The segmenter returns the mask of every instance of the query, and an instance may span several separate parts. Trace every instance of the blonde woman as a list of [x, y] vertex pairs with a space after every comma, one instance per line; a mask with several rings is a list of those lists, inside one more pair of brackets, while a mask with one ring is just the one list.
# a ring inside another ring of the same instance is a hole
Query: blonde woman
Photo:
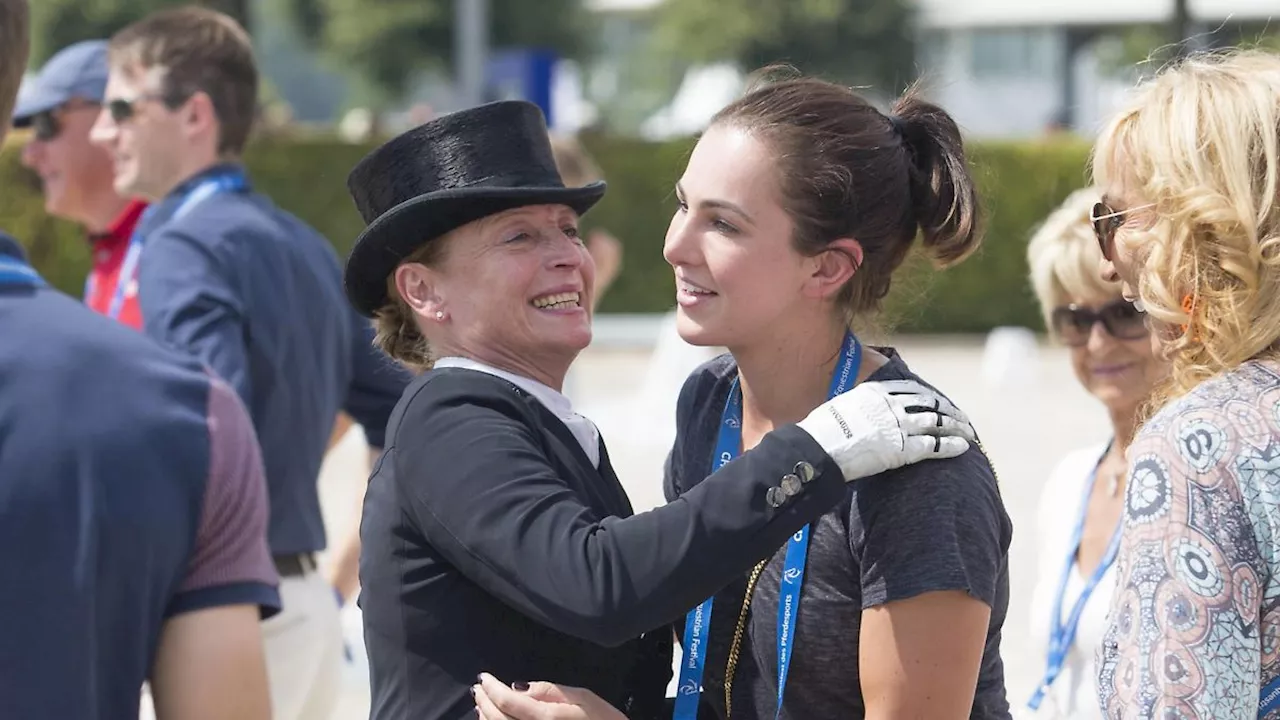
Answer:
[[1097, 431], [1107, 439], [1069, 453], [1056, 466], [1042, 489], [1037, 525], [1037, 577], [1031, 605], [1031, 637], [1043, 663], [1043, 681], [1027, 704], [1037, 718], [1099, 718], [1093, 656], [1101, 640], [1115, 583], [1114, 564], [1124, 497], [1126, 469], [1125, 452], [1133, 433], [1140, 405], [1162, 374], [1162, 364], [1154, 352], [1143, 313], [1121, 295], [1119, 282], [1102, 280], [1097, 273], [1101, 257], [1089, 217], [1101, 194], [1095, 187], [1073, 192], [1044, 222], [1027, 247], [1030, 275], [1047, 326], [1055, 340], [1068, 347], [1073, 372], [1083, 388], [1106, 407], [1109, 423]]
[[1132, 104], [1107, 125], [1094, 151], [1094, 173], [1105, 194], [1092, 215], [1103, 256], [1102, 279], [1121, 282], [1122, 294], [1144, 305], [1171, 365], [1169, 381], [1159, 388], [1152, 412], [1129, 451], [1130, 473], [1115, 597], [1098, 664], [1099, 696], [1107, 717], [1244, 719], [1280, 717], [1280, 392], [1280, 257], [1276, 256], [1280, 235], [1280, 59], [1268, 54], [1238, 51], [1186, 60], [1142, 86]]

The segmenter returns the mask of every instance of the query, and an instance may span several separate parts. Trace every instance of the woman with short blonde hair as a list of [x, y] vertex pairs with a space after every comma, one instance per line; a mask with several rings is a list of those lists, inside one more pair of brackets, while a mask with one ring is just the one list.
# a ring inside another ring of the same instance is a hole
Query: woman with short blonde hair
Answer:
[[1114, 561], [1127, 467], [1125, 455], [1141, 406], [1164, 369], [1154, 352], [1143, 314], [1121, 295], [1119, 283], [1099, 276], [1100, 251], [1090, 223], [1090, 213], [1101, 196], [1097, 188], [1078, 189], [1047, 217], [1027, 246], [1031, 280], [1052, 338], [1067, 347], [1072, 368], [1081, 386], [1107, 408], [1109, 423], [1099, 429], [1099, 441], [1066, 454], [1057, 464], [1042, 488], [1037, 525], [1037, 578], [1030, 611], [1032, 640], [1044, 664], [1042, 681], [1028, 703], [1043, 718], [1099, 719], [1093, 659], [1105, 629], [1106, 615], [1115, 585]]
[[1099, 694], [1107, 717], [1212, 717], [1216, 720], [1280, 717], [1280, 564], [1280, 475], [1275, 471], [1280, 439], [1280, 257], [1280, 58], [1267, 53], [1235, 51], [1186, 59], [1140, 87], [1132, 104], [1107, 125], [1094, 151], [1094, 177], [1105, 192], [1093, 215], [1105, 279], [1120, 281], [1123, 294], [1143, 305], [1172, 368], [1149, 408], [1152, 415], [1130, 449], [1130, 481], [1118, 568], [1118, 586], [1098, 666]]

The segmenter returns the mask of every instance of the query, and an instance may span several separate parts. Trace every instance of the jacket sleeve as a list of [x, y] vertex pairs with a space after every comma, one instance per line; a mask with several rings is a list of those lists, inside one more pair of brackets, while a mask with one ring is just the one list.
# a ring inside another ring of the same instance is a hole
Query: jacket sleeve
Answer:
[[353, 320], [352, 334], [353, 340], [352, 379], [342, 408], [362, 427], [370, 446], [380, 448], [384, 446], [386, 427], [389, 417], [413, 377], [408, 371], [383, 353], [373, 345], [374, 332], [372, 326], [352, 310]]
[[674, 643], [673, 636], [668, 627], [664, 626], [647, 632], [639, 641], [639, 650], [629, 678], [630, 696], [625, 711], [629, 720], [667, 720], [672, 717], [672, 709], [666, 701], [666, 689], [673, 675], [672, 658]]
[[[488, 380], [480, 392], [479, 381], [439, 383], [438, 378], [420, 386], [404, 411], [394, 443], [395, 474], [404, 505], [426, 539], [467, 577], [527, 616], [558, 631], [611, 647], [672, 621], [780, 547], [789, 536], [830, 509], [843, 497], [845, 485], [838, 467], [804, 431], [790, 425], [767, 435], [759, 445], [665, 506], [624, 519], [602, 516], [584, 503], [571, 480], [559, 476], [548, 459], [518, 395]], [[814, 479], [775, 509], [765, 495], [802, 461], [813, 465]], [[436, 384], [450, 389], [423, 392]]]
[[234, 280], [234, 257], [218, 250], [218, 243], [202, 242], [177, 230], [162, 228], [150, 238], [139, 265], [138, 296], [146, 334], [162, 344], [194, 357], [206, 365], [233, 388], [246, 406], [252, 407], [252, 387], [246, 342], [245, 310], [240, 291]]

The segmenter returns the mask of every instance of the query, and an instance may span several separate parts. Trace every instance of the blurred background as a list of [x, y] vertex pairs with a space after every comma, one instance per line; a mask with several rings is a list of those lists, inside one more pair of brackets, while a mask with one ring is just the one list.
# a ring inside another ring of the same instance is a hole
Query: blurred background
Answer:
[[[871, 340], [897, 346], [909, 364], [969, 412], [995, 463], [1015, 531], [1010, 557], [1012, 595], [1003, 648], [1011, 703], [1021, 706], [1043, 668], [1024, 646], [1034, 568], [1036, 504], [1044, 477], [1064, 452], [1110, 435], [1104, 409], [1074, 381], [1065, 350], [1046, 342], [1026, 266], [1026, 243], [1037, 224], [1073, 190], [1086, 184], [1089, 139], [1136, 81], [1187, 48], [1256, 45], [1280, 47], [1275, 0], [209, 0], [206, 4], [238, 17], [252, 33], [264, 77], [259, 128], [245, 159], [257, 188], [325, 234], [344, 258], [362, 225], [344, 186], [348, 171], [364, 154], [390, 135], [444, 113], [494, 99], [523, 98], [540, 104], [553, 130], [578, 137], [611, 185], [606, 199], [584, 219], [585, 230], [605, 227], [623, 243], [621, 272], [601, 304], [594, 344], [576, 365], [568, 393], [600, 426], [638, 511], [660, 503], [661, 464], [671, 441], [675, 394], [685, 376], [709, 351], [658, 339], [674, 305], [674, 283], [660, 250], [675, 203], [672, 190], [696, 134], [716, 111], [740, 92], [750, 71], [775, 61], [857, 87], [883, 105], [916, 81], [961, 124], [984, 194], [990, 228], [982, 252], [956, 268], [936, 274], [918, 259], [899, 275]], [[79, 229], [44, 215], [37, 186], [18, 163], [19, 132], [0, 151], [0, 224], [25, 243], [43, 277], [78, 297], [91, 258]], [[105, 36], [168, 2], [163, 0], [37, 0], [33, 68], [73, 41]], [[351, 437], [332, 453], [320, 478], [331, 540], [358, 519], [352, 499], [364, 448]], [[349, 667], [342, 717], [367, 717], [367, 680], [362, 662], [359, 609], [349, 607], [346, 622], [355, 657]], [[660, 419], [637, 431], [635, 417]]]
[[[488, 100], [521, 97], [540, 104], [554, 130], [579, 136], [612, 187], [585, 225], [607, 227], [626, 244], [622, 273], [602, 303], [602, 313], [654, 313], [672, 307], [673, 277], [658, 251], [674, 202], [671, 191], [694, 136], [713, 113], [739, 93], [750, 71], [776, 61], [855, 86], [886, 103], [916, 80], [957, 119], [968, 136], [992, 220], [985, 252], [947, 274], [908, 272], [897, 284], [883, 325], [905, 332], [985, 332], [1004, 325], [1038, 327], [1037, 315], [1025, 276], [1023, 248], [1032, 226], [1073, 189], [1084, 182], [1088, 138], [1136, 79], [1171, 56], [1176, 39], [1190, 38], [1189, 47], [1260, 44], [1280, 47], [1280, 26], [1268, 21], [1277, 8], [1272, 0], [622, 0], [203, 0], [239, 18], [252, 32], [263, 73], [262, 120], [247, 161], [258, 188], [326, 234], [344, 257], [361, 225], [344, 186], [346, 172], [379, 140], [439, 114]], [[55, 284], [77, 296], [90, 258], [74, 227], [44, 217], [33, 184], [25, 194], [9, 182], [0, 206], [7, 230], [27, 241], [34, 264]], [[41, 0], [34, 5], [34, 67], [74, 40], [104, 36], [172, 0]], [[21, 174], [14, 147], [24, 139], [18, 133], [0, 156], [0, 173]]]

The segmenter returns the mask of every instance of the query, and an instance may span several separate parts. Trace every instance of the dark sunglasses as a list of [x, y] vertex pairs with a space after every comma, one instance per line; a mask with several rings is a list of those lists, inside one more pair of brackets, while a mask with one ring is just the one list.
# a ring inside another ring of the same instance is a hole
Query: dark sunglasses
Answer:
[[148, 101], [168, 101], [168, 96], [156, 93], [140, 95], [131, 99], [116, 98], [108, 100], [105, 105], [113, 121], [118, 124], [127, 121], [135, 115], [139, 104]]
[[1104, 202], [1098, 202], [1093, 207], [1090, 220], [1103, 257], [1109, 262], [1114, 260], [1114, 240], [1117, 229], [1123, 225], [1126, 214], [1139, 210], [1154, 207], [1154, 203], [1123, 210], [1116, 210]]
[[97, 108], [99, 106], [95, 103], [85, 101], [68, 103], [60, 106], [37, 114], [31, 117], [31, 125], [35, 139], [46, 142], [56, 139], [62, 133], [63, 125], [58, 116], [65, 111], [83, 108]]
[[1106, 332], [1116, 339], [1125, 340], [1135, 340], [1147, 337], [1148, 329], [1145, 320], [1145, 313], [1139, 311], [1130, 301], [1118, 300], [1105, 304], [1096, 311], [1090, 308], [1073, 305], [1057, 307], [1051, 314], [1052, 329], [1067, 346], [1080, 347], [1087, 343], [1095, 323], [1101, 322]]

